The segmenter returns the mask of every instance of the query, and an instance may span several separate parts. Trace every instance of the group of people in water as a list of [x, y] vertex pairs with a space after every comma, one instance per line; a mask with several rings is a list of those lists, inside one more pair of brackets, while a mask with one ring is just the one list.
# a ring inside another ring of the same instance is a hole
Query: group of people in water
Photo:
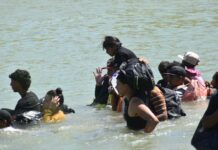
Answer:
[[[199, 126], [196, 131], [201, 128], [201, 130], [208, 131], [212, 129], [218, 129], [218, 94], [217, 90], [218, 86], [218, 71], [213, 75], [212, 82], [205, 82], [200, 73], [196, 68], [200, 61], [198, 54], [190, 51], [185, 53], [184, 55], [179, 55], [181, 62], [175, 61], [171, 62], [167, 61], [161, 61], [158, 67], [158, 69], [162, 77], [162, 79], [155, 83], [153, 73], [147, 60], [143, 58], [139, 58], [130, 50], [122, 46], [122, 44], [118, 38], [111, 36], [106, 36], [102, 44], [103, 48], [111, 57], [107, 62], [107, 66], [102, 68], [96, 68], [94, 75], [96, 81], [95, 92], [95, 100], [89, 105], [94, 106], [101, 104], [112, 106], [112, 110], [122, 112], [128, 128], [135, 130], [143, 130], [147, 133], [152, 132], [159, 123], [168, 119], [178, 118], [186, 115], [181, 106], [181, 101], [194, 101], [200, 99], [208, 99], [210, 100], [208, 108], [200, 122]], [[63, 120], [66, 113], [76, 112], [74, 110], [64, 105], [64, 97], [61, 89], [51, 90], [46, 93], [45, 97], [39, 100], [35, 93], [31, 92], [28, 92], [31, 82], [30, 74], [25, 70], [19, 70], [19, 69], [8, 76], [11, 80], [11, 86], [14, 92], [18, 92], [21, 97], [14, 110], [4, 108], [0, 110], [0, 128], [10, 126], [13, 121], [21, 123], [26, 123], [32, 121], [30, 117], [24, 117], [29, 113], [38, 112], [36, 114], [46, 122], [57, 122]], [[107, 68], [107, 73], [103, 75], [102, 70]]]
[[[167, 61], [161, 61], [158, 67], [158, 69], [162, 77], [162, 79], [155, 83], [153, 74], [151, 69], [150, 69], [148, 61], [142, 58], [138, 58], [132, 51], [122, 46], [122, 44], [118, 38], [111, 36], [105, 36], [103, 43], [103, 49], [105, 49], [107, 54], [111, 56], [107, 63], [107, 67], [97, 68], [94, 76], [96, 80], [95, 97], [91, 106], [95, 106], [101, 104], [105, 105], [109, 104], [112, 105], [112, 110], [122, 112], [128, 128], [135, 130], [139, 130], [143, 129], [147, 134], [153, 131], [159, 122], [169, 119], [178, 118], [182, 116], [187, 116], [181, 106], [181, 102], [193, 101], [201, 99], [204, 100], [210, 99], [208, 108], [202, 119], [198, 128], [197, 129], [201, 128], [201, 130], [207, 132], [211, 130], [216, 133], [218, 133], [218, 103], [217, 91], [218, 85], [218, 71], [214, 74], [211, 82], [204, 81], [201, 72], [195, 68], [200, 62], [199, 55], [191, 51], [186, 52], [184, 55], [178, 55], [182, 62], [175, 61], [171, 62]], [[107, 69], [107, 73], [103, 76], [102, 71], [103, 69]], [[215, 134], [215, 140], [218, 144], [218, 134]], [[200, 149], [196, 145], [192, 143], [197, 149]], [[212, 141], [211, 139], [205, 140], [209, 144], [208, 140]], [[207, 143], [208, 150], [210, 146]]]
[[10, 84], [14, 92], [18, 92], [21, 97], [18, 101], [14, 109], [2, 108], [0, 111], [0, 128], [10, 127], [11, 126], [33, 124], [38, 123], [36, 122], [42, 120], [45, 122], [58, 122], [64, 119], [65, 115], [63, 114], [71, 113], [71, 112], [75, 113], [75, 112], [72, 108], [68, 108], [68, 106], [64, 104], [64, 98], [63, 93], [61, 88], [56, 88], [58, 89], [48, 91], [44, 97], [40, 99], [37, 96], [34, 92], [28, 90], [31, 84], [31, 77], [28, 71], [19, 69], [17, 69], [17, 70], [9, 75], [10, 80], [11, 78], [11, 82]]

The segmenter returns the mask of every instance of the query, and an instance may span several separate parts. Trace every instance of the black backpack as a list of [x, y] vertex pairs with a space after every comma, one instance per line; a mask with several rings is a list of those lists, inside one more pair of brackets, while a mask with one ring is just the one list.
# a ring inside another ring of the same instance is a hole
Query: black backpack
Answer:
[[138, 90], [146, 91], [150, 91], [154, 88], [155, 84], [155, 83], [152, 71], [148, 64], [146, 64], [139, 62], [137, 58], [133, 58], [131, 59], [130, 59], [126, 62], [122, 63], [120, 67], [120, 72], [121, 70], [124, 74], [128, 74], [132, 76], [133, 77], [134, 75], [134, 83], [133, 87]]
[[168, 117], [168, 119], [177, 118], [182, 116], [186, 116], [186, 114], [181, 107], [181, 105], [179, 97], [177, 93], [175, 92], [177, 91], [171, 90], [171, 89], [158, 86], [158, 87], [163, 93], [165, 97], [167, 109]]

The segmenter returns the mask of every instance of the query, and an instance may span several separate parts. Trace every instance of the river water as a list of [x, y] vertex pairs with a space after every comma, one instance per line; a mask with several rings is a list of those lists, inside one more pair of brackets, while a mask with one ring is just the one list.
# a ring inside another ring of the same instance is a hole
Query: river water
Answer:
[[20, 132], [6, 132], [0, 131], [0, 150], [18, 150], [22, 149], [39, 150], [51, 149], [55, 150], [64, 149], [91, 149], [118, 150], [122, 149], [129, 150], [135, 149], [164, 150], [192, 150], [193, 148], [190, 144], [191, 137], [199, 121], [207, 106], [207, 102], [201, 101], [181, 104], [188, 116], [175, 120], [161, 122], [153, 133], [149, 134], [131, 131], [126, 128], [121, 114], [111, 111], [110, 107], [103, 109], [98, 109], [86, 106], [93, 101], [95, 81], [92, 72], [99, 66], [105, 66], [106, 62], [109, 57], [102, 49], [101, 45], [104, 35], [112, 35], [116, 36], [120, 39], [124, 46], [132, 50], [138, 55], [148, 59], [154, 73], [157, 82], [160, 78], [157, 67], [161, 60], [176, 60], [180, 61], [177, 56], [191, 50], [197, 52], [200, 56], [201, 62], [197, 69], [201, 70], [205, 79], [210, 81], [212, 76], [217, 69], [218, 55], [217, 47], [218, 39], [218, 1], [214, 0], [158, 0], [138, 0], [134, 1], [130, 0], [110, 0], [112, 1], [101, 0], [0, 0], [0, 97], [1, 103], [0, 107], [9, 108], [14, 108], [19, 96], [11, 90], [10, 83], [8, 75], [18, 68], [28, 70], [32, 77], [32, 84], [30, 90], [34, 91], [39, 97], [43, 97], [48, 90], [58, 87], [62, 87], [65, 97], [65, 103], [76, 110], [75, 114], [67, 115], [66, 121], [55, 124], [42, 124], [33, 128], [23, 130]]

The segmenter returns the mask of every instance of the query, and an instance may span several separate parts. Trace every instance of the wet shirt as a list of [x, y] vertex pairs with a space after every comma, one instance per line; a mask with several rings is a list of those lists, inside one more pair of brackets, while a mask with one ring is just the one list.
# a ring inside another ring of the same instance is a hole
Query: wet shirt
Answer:
[[[218, 91], [216, 91], [216, 93], [211, 96], [209, 104], [207, 109], [205, 113], [205, 116], [207, 116], [211, 115], [216, 111], [218, 110]], [[213, 128], [216, 129], [218, 132], [218, 124], [215, 124], [217, 125]]]
[[108, 97], [109, 95], [108, 91], [109, 83], [109, 78], [108, 76], [104, 76], [103, 82], [102, 85], [96, 85], [95, 90], [95, 98], [94, 103], [105, 104], [107, 104]]
[[114, 62], [114, 66], [118, 68], [119, 68], [120, 65], [124, 62], [132, 58], [137, 58], [135, 54], [130, 50], [126, 48], [122, 47], [121, 46], [118, 50], [118, 51], [115, 56]]
[[43, 112], [43, 121], [47, 123], [52, 123], [59, 122], [65, 119], [65, 116], [63, 111], [59, 110], [59, 111], [55, 113], [53, 112], [49, 109], [45, 109]]
[[40, 111], [40, 103], [38, 98], [35, 93], [31, 92], [28, 92], [25, 97], [21, 98], [17, 103], [16, 107], [15, 108], [15, 115], [23, 113], [29, 111]]

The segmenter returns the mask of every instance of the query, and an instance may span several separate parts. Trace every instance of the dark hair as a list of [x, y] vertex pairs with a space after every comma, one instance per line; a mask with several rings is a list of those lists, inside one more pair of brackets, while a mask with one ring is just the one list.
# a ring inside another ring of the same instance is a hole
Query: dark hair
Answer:
[[31, 81], [31, 77], [28, 71], [24, 70], [17, 69], [17, 70], [9, 75], [9, 78], [16, 81], [20, 83], [22, 87], [26, 90], [28, 90], [29, 86], [30, 88]]
[[64, 101], [64, 96], [61, 88], [57, 88], [56, 91], [57, 95], [58, 95], [60, 99], [59, 103], [60, 101], [60, 106], [63, 105]]
[[11, 115], [8, 111], [4, 110], [0, 110], [0, 120], [5, 121], [3, 120], [7, 121], [7, 126], [10, 126], [12, 121], [12, 119]]
[[158, 67], [159, 72], [162, 73], [166, 73], [169, 65], [170, 65], [170, 62], [168, 61], [161, 61]]
[[175, 66], [179, 66], [184, 68], [184, 66], [182, 65], [183, 64], [177, 61], [173, 61], [172, 63], [171, 61], [167, 68], [167, 73], [169, 70], [169, 69]]
[[60, 102], [60, 107], [64, 102], [64, 97], [62, 93], [62, 89], [60, 88], [55, 89], [57, 90], [51, 90], [47, 92], [47, 95], [54, 97], [57, 96], [60, 98], [59, 104]]
[[111, 67], [114, 66], [114, 57], [113, 57], [109, 59], [108, 59], [107, 63], [107, 67]]
[[182, 64], [185, 68], [185, 66], [188, 68], [193, 68], [197, 65], [193, 65], [183, 60], [182, 63]]
[[111, 36], [105, 36], [102, 46], [103, 46], [103, 49], [112, 48], [120, 49], [118, 48], [120, 48], [122, 44], [118, 38]]
[[121, 64], [120, 69], [120, 71], [117, 78], [118, 79], [123, 83], [125, 83], [129, 85], [132, 89], [139, 93], [143, 93], [146, 91], [151, 91], [154, 87], [155, 83], [154, 81], [153, 74], [150, 68], [147, 64], [140, 63], [138, 60], [139, 59], [129, 59], [128, 62]]
[[214, 83], [218, 85], [218, 72], [215, 72], [214, 76], [213, 74], [213, 80], [216, 82]]

